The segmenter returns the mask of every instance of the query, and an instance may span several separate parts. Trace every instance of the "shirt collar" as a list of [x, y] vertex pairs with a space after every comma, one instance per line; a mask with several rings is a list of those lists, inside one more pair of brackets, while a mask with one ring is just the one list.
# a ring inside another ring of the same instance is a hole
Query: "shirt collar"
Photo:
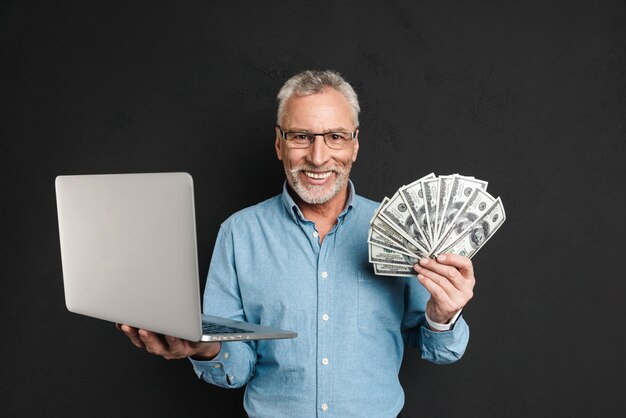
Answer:
[[[306, 220], [305, 219], [300, 209], [295, 202], [289, 193], [288, 184], [286, 180], [283, 185], [283, 189], [281, 197], [283, 204], [294, 221], [298, 222], [298, 218], [302, 220]], [[353, 206], [354, 202], [355, 190], [354, 186], [351, 180], [348, 180], [348, 198], [345, 207], [338, 217], [338, 221], [342, 222], [344, 218], [349, 211]]]

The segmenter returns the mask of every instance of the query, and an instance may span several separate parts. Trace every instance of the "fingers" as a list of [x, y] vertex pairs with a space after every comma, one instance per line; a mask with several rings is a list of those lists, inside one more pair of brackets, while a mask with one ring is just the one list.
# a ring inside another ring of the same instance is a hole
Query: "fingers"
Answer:
[[437, 317], [445, 319], [449, 319], [454, 313], [463, 308], [466, 304], [473, 296], [473, 289], [475, 282], [472, 265], [468, 258], [451, 254], [443, 254], [435, 260], [424, 258], [422, 259], [413, 267], [418, 273], [418, 279], [421, 283], [431, 295], [431, 304]]
[[197, 350], [193, 343], [173, 336], [162, 336], [152, 332], [140, 329], [139, 334], [143, 343], [144, 343], [148, 352], [152, 354], [160, 356], [168, 360], [181, 359], [188, 357], [194, 354]]
[[[458, 292], [460, 290], [456, 287], [460, 283], [454, 283], [455, 281], [459, 281], [454, 278], [451, 279], [443, 275], [448, 273], [443, 271], [442, 274], [437, 273], [436, 270], [442, 270], [429, 265], [429, 269], [418, 264], [413, 268], [419, 273], [418, 276], [426, 277], [439, 286], [447, 293], [451, 295]], [[425, 263], [420, 260], [420, 264], [428, 265], [433, 263]]]
[[193, 343], [182, 339], [170, 336], [163, 336], [150, 331], [134, 328], [124, 324], [116, 324], [116, 327], [126, 335], [136, 347], [141, 348], [152, 354], [157, 355], [169, 360], [174, 359], [180, 359], [188, 357], [195, 354], [202, 346], [195, 347]]
[[[447, 279], [458, 289], [462, 291], [469, 287], [473, 287], [475, 280], [472, 272], [471, 261], [464, 257], [460, 257], [465, 260], [454, 260], [455, 265], [447, 264], [440, 262], [439, 258], [436, 260], [432, 260], [428, 258], [424, 258], [419, 261], [419, 265], [414, 269], [420, 273], [420, 267], [423, 271], [423, 274], [430, 277], [434, 272]], [[443, 262], [447, 262], [452, 258], [448, 255], [442, 256]], [[463, 266], [459, 268], [456, 266], [457, 265]]]
[[165, 336], [165, 340], [168, 346], [169, 352], [172, 358], [183, 358], [187, 357], [192, 354], [191, 349], [188, 341], [175, 337], [169, 336]]
[[474, 276], [473, 265], [470, 259], [466, 257], [451, 253], [446, 253], [438, 256], [436, 260], [440, 263], [455, 267], [461, 272], [464, 277]]
[[[439, 284], [442, 281], [449, 282], [455, 289], [461, 290], [465, 285], [463, 278], [459, 271], [454, 267], [438, 263], [437, 261], [426, 258], [421, 258], [415, 268], [416, 271], [432, 279]], [[446, 287], [447, 290], [450, 287]]]
[[136, 347], [140, 348], [144, 348], [145, 346], [143, 342], [142, 342], [137, 329], [123, 324], [116, 324], [116, 327], [122, 331], [131, 341]]
[[169, 359], [171, 357], [171, 353], [169, 349], [169, 346], [165, 340], [165, 339], [153, 332], [141, 329], [138, 332], [141, 340], [145, 346], [146, 350], [147, 351], [152, 354], [164, 357]]
[[419, 282], [423, 285], [430, 294], [432, 299], [434, 299], [437, 305], [440, 306], [445, 307], [449, 310], [453, 310], [456, 306], [455, 302], [454, 302], [447, 291], [440, 285], [428, 277], [427, 277], [419, 273], [417, 277]]

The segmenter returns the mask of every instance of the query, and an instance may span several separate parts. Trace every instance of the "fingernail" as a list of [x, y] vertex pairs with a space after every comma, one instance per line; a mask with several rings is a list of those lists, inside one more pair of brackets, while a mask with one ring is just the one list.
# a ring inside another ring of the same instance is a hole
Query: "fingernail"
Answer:
[[419, 280], [424, 280], [424, 276], [422, 274], [418, 274], [417, 277]]
[[440, 261], [445, 261], [446, 257], [445, 255], [439, 255], [438, 257], [437, 255], [437, 260]]
[[429, 261], [429, 259], [427, 258], [424, 258], [420, 259], [420, 264], [423, 265], [427, 265]]

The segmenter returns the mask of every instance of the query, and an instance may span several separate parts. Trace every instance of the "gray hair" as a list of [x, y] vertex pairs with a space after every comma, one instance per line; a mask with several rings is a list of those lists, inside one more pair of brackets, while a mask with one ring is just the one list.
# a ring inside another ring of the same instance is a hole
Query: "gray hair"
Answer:
[[285, 82], [277, 95], [278, 103], [277, 123], [281, 126], [286, 112], [285, 109], [287, 101], [292, 95], [305, 96], [319, 93], [325, 88], [329, 87], [335, 89], [345, 97], [352, 109], [354, 123], [358, 128], [358, 117], [360, 108], [357, 95], [352, 86], [346, 81], [341, 76], [338, 72], [330, 70], [319, 71], [317, 70], [307, 70], [295, 75]]

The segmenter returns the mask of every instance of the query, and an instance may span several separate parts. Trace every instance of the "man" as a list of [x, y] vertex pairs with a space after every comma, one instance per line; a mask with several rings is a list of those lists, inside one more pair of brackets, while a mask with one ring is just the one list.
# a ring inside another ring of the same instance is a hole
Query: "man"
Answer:
[[347, 417], [396, 417], [405, 402], [398, 376], [405, 344], [420, 349], [422, 358], [437, 363], [450, 363], [462, 357], [470, 331], [459, 313], [471, 297], [475, 280], [470, 260], [454, 254], [441, 255], [437, 260], [423, 260], [415, 267], [418, 277], [375, 277], [367, 256], [367, 230], [377, 203], [356, 195], [348, 174], [359, 152], [358, 125], [359, 104], [354, 89], [334, 71], [305, 71], [288, 80], [278, 94], [279, 104], [275, 144], [277, 156], [283, 163], [287, 179], [282, 194], [235, 214], [221, 225], [210, 266], [205, 292], [204, 311], [208, 313], [298, 331], [298, 338], [286, 340], [216, 343], [194, 343], [131, 328], [125, 325], [121, 327], [135, 345], [168, 359], [188, 357], [199, 377], [210, 383], [231, 388], [247, 385], [243, 406], [251, 417], [303, 417], [324, 416]]

